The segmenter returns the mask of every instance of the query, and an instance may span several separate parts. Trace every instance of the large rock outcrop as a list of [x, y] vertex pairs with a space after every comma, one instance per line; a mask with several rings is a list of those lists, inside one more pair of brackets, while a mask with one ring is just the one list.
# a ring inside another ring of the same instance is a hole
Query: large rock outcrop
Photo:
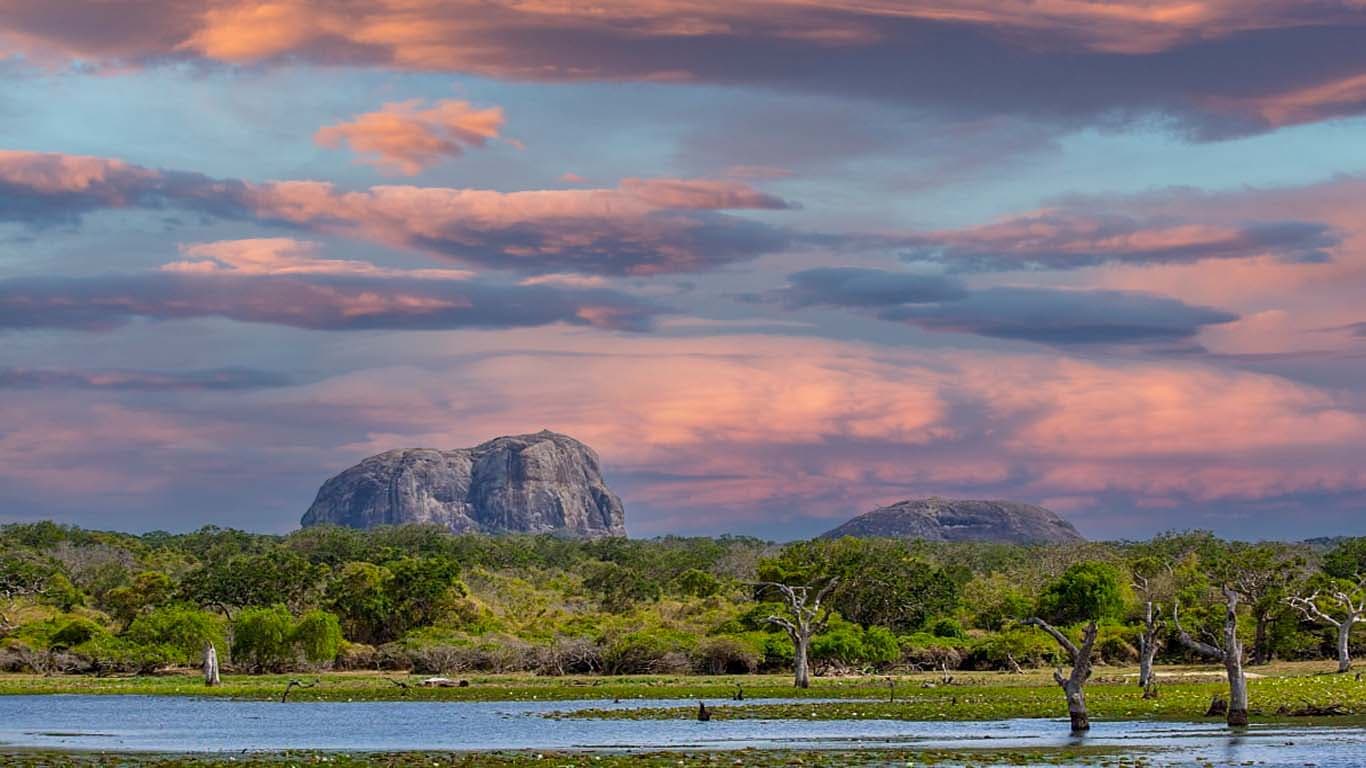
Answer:
[[1026, 544], [1047, 543], [1061, 543], [1084, 540], [1072, 525], [1051, 511], [1035, 505], [1004, 501], [961, 500], [930, 498], [903, 501], [875, 509], [851, 520], [822, 535], [823, 538], [839, 538], [845, 536], [868, 538], [875, 537], [919, 539], [934, 541], [988, 541]]
[[544, 431], [537, 434], [500, 437], [472, 448], [451, 450], [417, 449], [396, 450], [371, 457], [327, 481], [300, 522], [305, 526], [331, 524], [360, 528], [413, 523], [436, 523], [457, 532], [513, 533], [551, 533], [583, 537], [626, 536], [622, 501], [604, 484], [596, 452], [569, 436]]

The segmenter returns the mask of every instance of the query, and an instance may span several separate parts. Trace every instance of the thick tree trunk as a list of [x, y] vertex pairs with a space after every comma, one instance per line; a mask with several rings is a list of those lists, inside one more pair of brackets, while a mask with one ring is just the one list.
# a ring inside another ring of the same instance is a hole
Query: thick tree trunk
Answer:
[[1229, 709], [1226, 722], [1230, 726], [1248, 726], [1248, 691], [1242, 661], [1242, 646], [1237, 636], [1236, 617], [1237, 594], [1229, 594], [1225, 630], [1225, 652], [1223, 660], [1225, 664], [1230, 688]]
[[793, 638], [795, 655], [794, 662], [794, 684], [796, 688], [806, 689], [810, 687], [808, 654], [810, 638], [799, 633]]
[[1070, 680], [1063, 686], [1067, 699], [1072, 732], [1077, 733], [1087, 731], [1090, 727], [1083, 684], [1074, 680]]
[[1154, 615], [1153, 603], [1149, 600], [1146, 604], [1144, 620], [1144, 627], [1140, 635], [1140, 668], [1138, 685], [1146, 690], [1152, 681], [1154, 659], [1158, 649], [1157, 636], [1157, 627]]
[[221, 685], [219, 664], [215, 646], [210, 642], [205, 648], [203, 666], [204, 681], [206, 686], [216, 686]]
[[1228, 726], [1248, 726], [1248, 694], [1246, 680], [1242, 667], [1240, 655], [1230, 655], [1225, 660], [1230, 689], [1230, 697], [1227, 721]]
[[1346, 620], [1342, 621], [1338, 628], [1337, 648], [1338, 660], [1337, 673], [1345, 673], [1349, 671], [1351, 667], [1350, 646], [1350, 637], [1353, 621], [1349, 618]]

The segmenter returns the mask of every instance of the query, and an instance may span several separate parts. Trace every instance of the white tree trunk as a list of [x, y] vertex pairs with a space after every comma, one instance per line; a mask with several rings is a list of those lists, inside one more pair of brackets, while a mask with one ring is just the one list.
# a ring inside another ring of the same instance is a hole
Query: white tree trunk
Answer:
[[1350, 636], [1354, 617], [1350, 616], [1341, 622], [1338, 628], [1337, 650], [1338, 658], [1338, 673], [1347, 673], [1351, 667], [1350, 644]]
[[1146, 602], [1144, 622], [1144, 627], [1140, 635], [1140, 670], [1138, 683], [1139, 687], [1147, 689], [1152, 681], [1154, 659], [1159, 646], [1157, 639], [1158, 626], [1154, 614], [1153, 602]]
[[206, 686], [216, 686], [221, 685], [219, 664], [215, 646], [210, 642], [205, 648], [203, 666], [204, 681]]
[[809, 671], [809, 649], [810, 637], [799, 633], [793, 637], [794, 643], [794, 683], [795, 687], [803, 689], [809, 688], [810, 684]]

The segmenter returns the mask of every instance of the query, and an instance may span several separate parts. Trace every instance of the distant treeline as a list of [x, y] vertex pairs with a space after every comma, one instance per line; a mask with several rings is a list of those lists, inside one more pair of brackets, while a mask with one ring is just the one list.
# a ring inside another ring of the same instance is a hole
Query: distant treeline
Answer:
[[[785, 606], [761, 582], [816, 586], [839, 578], [826, 603], [832, 615], [809, 649], [815, 672], [905, 669], [1000, 669], [1058, 663], [1058, 645], [1023, 620], [1035, 616], [1068, 628], [1096, 618], [1102, 627], [1096, 647], [1102, 663], [1133, 663], [1147, 604], [1155, 603], [1167, 617], [1177, 605], [1185, 631], [1213, 636], [1223, 625], [1221, 589], [1230, 585], [1243, 593], [1241, 625], [1252, 664], [1281, 659], [1337, 659], [1337, 630], [1327, 620], [1362, 598], [1366, 538], [1295, 544], [1226, 542], [1204, 532], [1166, 534], [1146, 542], [1033, 546], [842, 539], [781, 545], [740, 537], [574, 540], [551, 537], [454, 535], [434, 527], [412, 526], [364, 531], [319, 526], [278, 537], [210, 527], [191, 533], [130, 535], [39, 523], [0, 527], [0, 670], [46, 673], [128, 673], [199, 664], [206, 644], [213, 643], [229, 669], [252, 672], [311, 668], [411, 670], [434, 673], [474, 671], [552, 674], [741, 673], [790, 669], [793, 643], [768, 617], [784, 615]], [[1176, 642], [1163, 642], [1158, 661], [1192, 661]]]

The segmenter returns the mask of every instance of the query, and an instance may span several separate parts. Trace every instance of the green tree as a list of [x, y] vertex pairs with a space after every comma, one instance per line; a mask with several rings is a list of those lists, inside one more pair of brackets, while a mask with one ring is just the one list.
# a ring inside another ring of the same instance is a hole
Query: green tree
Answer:
[[305, 613], [296, 621], [290, 635], [290, 640], [307, 661], [318, 664], [332, 662], [336, 657], [342, 643], [342, 633], [337, 616], [326, 611], [314, 610]]
[[584, 580], [584, 588], [598, 600], [603, 610], [613, 613], [624, 613], [639, 604], [658, 600], [661, 594], [660, 586], [634, 568], [621, 566], [613, 562], [602, 562], [594, 565]]
[[281, 671], [293, 660], [294, 652], [292, 641], [293, 617], [282, 604], [269, 607], [245, 608], [239, 612], [233, 624], [232, 657], [239, 663], [244, 663], [257, 671]]
[[1056, 580], [1047, 586], [1039, 601], [1039, 614], [1049, 622], [1056, 624], [1068, 624], [1090, 621], [1118, 620], [1124, 616], [1131, 595], [1125, 575], [1113, 564], [1094, 561], [1073, 564]]
[[194, 665], [200, 663], [205, 645], [212, 643], [218, 648], [226, 647], [224, 622], [222, 618], [187, 605], [169, 605], [154, 609], [135, 618], [123, 637], [142, 646], [163, 646], [172, 650], [174, 654], [173, 662], [185, 665]]
[[394, 576], [387, 568], [367, 562], [348, 562], [341, 567], [327, 589], [326, 604], [339, 616], [345, 636], [353, 641], [371, 644], [378, 644], [394, 638], [389, 623], [391, 608], [390, 583]]

